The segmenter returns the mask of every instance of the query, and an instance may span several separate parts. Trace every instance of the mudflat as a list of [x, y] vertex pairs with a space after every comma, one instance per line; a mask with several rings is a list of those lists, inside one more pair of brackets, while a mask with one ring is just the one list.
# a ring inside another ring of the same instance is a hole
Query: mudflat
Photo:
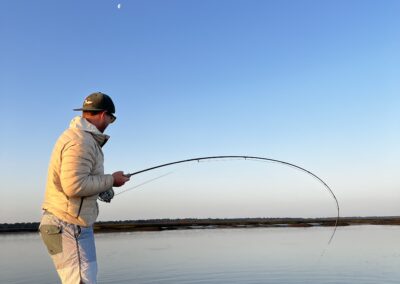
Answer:
[[[110, 221], [95, 222], [94, 227], [95, 232], [117, 232], [140, 231], [153, 231], [172, 230], [195, 229], [239, 228], [270, 227], [304, 227], [327, 226], [334, 226], [336, 222], [336, 218], [229, 218], [225, 219], [215, 218], [204, 219], [188, 218], [183, 219], [162, 219], [140, 220]], [[386, 216], [384, 217], [342, 217], [339, 219], [338, 226], [362, 225], [400, 225], [400, 216]], [[0, 224], [0, 233], [31, 232], [38, 232], [39, 222], [32, 222], [30, 223], [15, 223], [11, 224], [7, 223]]]

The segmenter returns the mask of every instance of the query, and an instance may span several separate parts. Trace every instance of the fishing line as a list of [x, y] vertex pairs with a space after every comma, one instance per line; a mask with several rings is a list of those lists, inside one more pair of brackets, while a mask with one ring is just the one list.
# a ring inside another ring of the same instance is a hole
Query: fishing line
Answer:
[[119, 192], [116, 194], [114, 195], [116, 196], [126, 192], [137, 188], [146, 184], [154, 181], [161, 178], [171, 174], [174, 172], [168, 172], [168, 173], [161, 175], [152, 179], [147, 180], [135, 186]]
[[[244, 160], [259, 161], [276, 163], [288, 166], [296, 169], [306, 173], [310, 175], [315, 179], [321, 183], [334, 199], [337, 211], [336, 222], [335, 220], [334, 230], [328, 242], [330, 244], [336, 232], [337, 227], [339, 222], [340, 214], [340, 209], [338, 200], [335, 195], [331, 188], [319, 177], [310, 171], [306, 169], [291, 163], [275, 159], [268, 158], [262, 157], [239, 155], [225, 155], [221, 156], [215, 156], [201, 157], [182, 160], [172, 162], [159, 165], [144, 169], [132, 173], [124, 174], [129, 177], [153, 170], [182, 163], [212, 161], [235, 160]], [[133, 189], [143, 185], [170, 174], [169, 173], [144, 182], [134, 187], [119, 193], [117, 195]]]

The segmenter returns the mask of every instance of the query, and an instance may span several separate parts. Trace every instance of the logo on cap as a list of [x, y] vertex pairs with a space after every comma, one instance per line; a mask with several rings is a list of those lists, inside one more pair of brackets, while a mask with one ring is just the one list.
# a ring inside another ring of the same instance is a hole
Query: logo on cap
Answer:
[[84, 104], [85, 105], [89, 105], [93, 103], [91, 100], [85, 99]]

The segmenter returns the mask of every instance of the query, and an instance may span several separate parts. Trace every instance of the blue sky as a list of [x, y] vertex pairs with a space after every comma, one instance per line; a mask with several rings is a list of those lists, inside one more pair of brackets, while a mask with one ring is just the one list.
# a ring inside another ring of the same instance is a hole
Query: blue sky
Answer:
[[[0, 222], [38, 221], [49, 159], [54, 142], [76, 113], [71, 110], [80, 106], [87, 95], [97, 90], [111, 95], [116, 105], [118, 121], [107, 130], [112, 139], [104, 148], [107, 172], [122, 170], [128, 172], [175, 160], [212, 155], [252, 155], [278, 159], [297, 164], [317, 174], [329, 184], [339, 199], [344, 216], [399, 215], [400, 187], [399, 113], [400, 101], [400, 25], [398, 1], [221, 1], [195, 0], [121, 1], [0, 1], [0, 91], [2, 110], [0, 150], [1, 193], [6, 202], [0, 208]], [[188, 165], [168, 176], [118, 197], [109, 205], [101, 205], [100, 220], [176, 217], [335, 216], [334, 203], [320, 185], [290, 169], [281, 169], [275, 165], [226, 162], [204, 166]], [[164, 173], [134, 178], [125, 188]]]

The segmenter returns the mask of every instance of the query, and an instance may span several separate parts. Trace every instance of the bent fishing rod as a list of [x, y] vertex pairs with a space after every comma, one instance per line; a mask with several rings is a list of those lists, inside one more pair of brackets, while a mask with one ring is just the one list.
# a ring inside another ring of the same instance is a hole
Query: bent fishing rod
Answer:
[[328, 243], [329, 244], [334, 236], [339, 222], [340, 214], [340, 208], [338, 200], [335, 195], [331, 188], [319, 177], [315, 174], [308, 170], [295, 164], [275, 159], [262, 157], [241, 155], [223, 155], [219, 156], [200, 157], [182, 160], [172, 162], [159, 165], [144, 169], [131, 173], [125, 174], [125, 176], [129, 177], [153, 170], [161, 168], [178, 164], [193, 162], [199, 162], [207, 160], [235, 159], [239, 159], [259, 161], [263, 161], [276, 163], [281, 164], [297, 169], [310, 175], [321, 183], [324, 184], [323, 185], [334, 199], [336, 205], [337, 211], [336, 221], [334, 227], [334, 231]]

